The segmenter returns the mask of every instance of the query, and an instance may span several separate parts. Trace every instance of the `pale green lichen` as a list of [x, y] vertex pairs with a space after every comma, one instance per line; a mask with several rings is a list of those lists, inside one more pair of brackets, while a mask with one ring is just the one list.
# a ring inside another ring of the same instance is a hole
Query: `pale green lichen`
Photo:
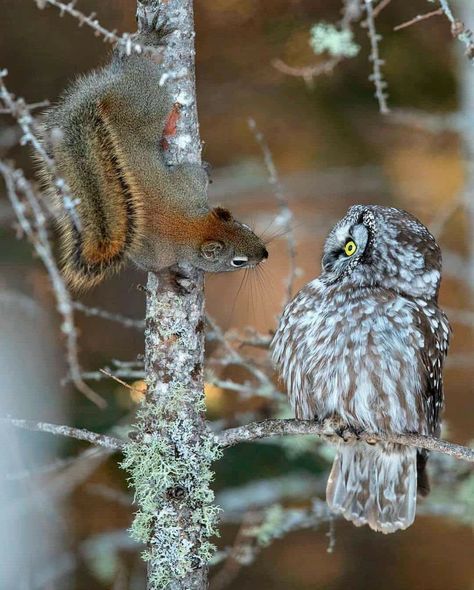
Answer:
[[269, 545], [272, 541], [280, 535], [285, 519], [285, 511], [281, 505], [275, 504], [266, 510], [264, 518], [261, 524], [253, 531], [258, 545], [265, 547]]
[[310, 35], [311, 33], [310, 43], [313, 50], [316, 54], [320, 54], [326, 51], [333, 57], [353, 57], [357, 55], [360, 49], [359, 45], [355, 43], [352, 32], [347, 29], [338, 29], [333, 25], [325, 23], [317, 23], [311, 28]]
[[[134, 439], [127, 444], [122, 465], [130, 474], [129, 483], [135, 490], [135, 501], [138, 507], [130, 532], [134, 539], [148, 545], [142, 557], [153, 564], [150, 573], [150, 588], [164, 590], [176, 579], [183, 578], [194, 569], [208, 563], [216, 548], [207, 540], [217, 533], [216, 526], [219, 509], [213, 505], [214, 494], [210, 487], [213, 476], [211, 465], [222, 454], [212, 434], [205, 432], [196, 437], [196, 424], [186, 411], [189, 403], [188, 393], [184, 388], [170, 385], [156, 405], [146, 401], [139, 412]], [[204, 401], [198, 401], [192, 412], [194, 416], [204, 408]], [[186, 521], [184, 535], [182, 524]], [[173, 497], [173, 493], [179, 493], [179, 497]]]

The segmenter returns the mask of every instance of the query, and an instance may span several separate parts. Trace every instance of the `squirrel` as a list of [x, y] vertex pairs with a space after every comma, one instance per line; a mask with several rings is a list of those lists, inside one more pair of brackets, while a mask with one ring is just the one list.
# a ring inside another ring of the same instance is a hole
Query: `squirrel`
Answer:
[[[144, 270], [157, 271], [184, 261], [207, 272], [220, 272], [255, 266], [269, 256], [264, 244], [248, 226], [237, 221], [228, 210], [218, 207], [211, 209], [207, 201], [208, 173], [203, 165], [188, 163], [172, 166], [165, 163], [162, 140], [173, 106], [170, 96], [162, 86], [162, 72], [153, 58], [153, 53], [125, 55], [116, 49], [109, 65], [81, 77], [65, 92], [58, 104], [46, 113], [43, 136], [46, 148], [54, 159], [58, 175], [67, 182], [72, 196], [77, 199], [76, 212], [80, 223], [76, 225], [62, 205], [49, 170], [43, 163], [41, 173], [59, 229], [62, 270], [66, 281], [73, 289], [91, 288], [121, 268], [128, 258]], [[137, 35], [137, 41], [155, 47], [162, 44], [162, 32], [147, 30]]]

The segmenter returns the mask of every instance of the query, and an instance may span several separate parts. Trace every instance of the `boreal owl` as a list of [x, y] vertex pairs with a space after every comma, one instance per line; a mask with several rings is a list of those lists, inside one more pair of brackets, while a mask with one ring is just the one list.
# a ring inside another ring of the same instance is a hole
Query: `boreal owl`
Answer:
[[[450, 336], [449, 321], [437, 304], [441, 273], [441, 250], [428, 229], [409, 213], [395, 208], [358, 205], [352, 207], [331, 231], [324, 245], [321, 276], [306, 285], [286, 307], [272, 343], [274, 361], [286, 383], [289, 398], [298, 419], [336, 419], [351, 431], [410, 433], [438, 436], [443, 402], [442, 371]], [[373, 445], [352, 439], [347, 442], [340, 441], [328, 481], [326, 495], [329, 508], [358, 526], [367, 524], [374, 530], [388, 533], [409, 527], [415, 519], [417, 492], [425, 496], [429, 490], [426, 468], [427, 452], [412, 447], [378, 442]]]

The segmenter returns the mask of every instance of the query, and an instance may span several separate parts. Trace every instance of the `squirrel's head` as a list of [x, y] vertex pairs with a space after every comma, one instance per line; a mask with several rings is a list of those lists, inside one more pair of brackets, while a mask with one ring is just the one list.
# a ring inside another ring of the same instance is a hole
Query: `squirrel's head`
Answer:
[[228, 210], [216, 206], [206, 217], [205, 229], [198, 248], [197, 259], [193, 261], [195, 266], [209, 272], [220, 272], [237, 270], [243, 268], [254, 267], [268, 257], [267, 249], [261, 239], [246, 225], [236, 221]]

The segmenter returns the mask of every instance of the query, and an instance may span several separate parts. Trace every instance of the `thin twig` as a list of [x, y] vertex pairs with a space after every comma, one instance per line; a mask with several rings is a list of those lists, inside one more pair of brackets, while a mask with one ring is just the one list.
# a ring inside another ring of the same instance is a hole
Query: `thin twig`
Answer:
[[102, 41], [122, 46], [128, 56], [133, 52], [141, 53], [143, 47], [139, 44], [134, 42], [130, 34], [126, 33], [122, 35], [118, 35], [116, 30], [111, 31], [102, 26], [96, 17], [95, 13], [87, 15], [75, 8], [75, 0], [65, 3], [58, 0], [34, 0], [39, 9], [43, 9], [48, 6], [52, 6], [59, 9], [61, 17], [67, 14], [79, 21], [79, 26], [85, 25], [93, 30], [96, 37], [100, 37], [104, 40]]
[[[280, 59], [274, 59], [272, 62], [273, 67], [283, 73], [290, 76], [303, 78], [308, 86], [312, 85], [315, 77], [322, 75], [327, 75], [332, 74], [337, 65], [343, 61], [344, 56], [335, 56], [325, 61], [307, 66], [295, 67], [289, 65]], [[352, 23], [360, 19], [362, 12], [360, 8], [359, 0], [345, 0], [341, 19], [339, 25], [342, 30], [351, 30]]]
[[253, 134], [256, 141], [261, 150], [267, 170], [269, 183], [273, 187], [273, 191], [278, 205], [279, 215], [277, 218], [278, 224], [284, 228], [287, 247], [287, 251], [289, 263], [289, 271], [286, 280], [286, 304], [291, 298], [293, 293], [294, 283], [297, 275], [296, 256], [296, 240], [293, 226], [294, 216], [288, 204], [288, 199], [278, 174], [271, 151], [262, 133], [258, 128], [256, 122], [253, 118], [248, 118], [248, 125]]
[[[66, 340], [66, 356], [71, 380], [79, 391], [99, 407], [104, 408], [106, 404], [105, 400], [88, 386], [81, 377], [81, 369], [78, 356], [78, 336], [74, 321], [74, 313], [71, 298], [57, 265], [49, 242], [45, 216], [40, 204], [39, 197], [31, 184], [25, 177], [22, 170], [13, 168], [9, 165], [0, 161], [0, 172], [4, 178], [7, 190], [7, 194], [14, 210], [21, 228], [32, 244], [36, 252], [47, 270], [56, 299], [57, 309], [62, 318], [61, 330]], [[23, 194], [33, 214], [31, 220], [26, 214], [25, 205], [19, 198], [19, 193]]]
[[465, 26], [463, 22], [456, 18], [453, 13], [447, 0], [439, 0], [439, 3], [443, 12], [451, 23], [451, 29], [452, 35], [464, 44], [465, 48], [465, 53], [470, 60], [474, 60], [474, 39], [473, 32]]
[[0, 70], [0, 98], [10, 115], [15, 118], [23, 134], [21, 141], [22, 145], [29, 144], [37, 154], [48, 170], [54, 180], [54, 186], [60, 198], [65, 212], [70, 216], [73, 223], [77, 230], [81, 228], [80, 220], [76, 210], [77, 200], [72, 197], [68, 186], [64, 179], [62, 179], [58, 173], [55, 161], [48, 153], [43, 143], [40, 138], [40, 133], [37, 122], [31, 113], [31, 105], [29, 106], [23, 98], [15, 97], [7, 88], [3, 79], [7, 76], [7, 70]]
[[98, 371], [82, 372], [81, 374], [81, 378], [86, 381], [101, 381], [107, 378], [111, 377], [115, 379], [130, 379], [139, 380], [144, 379], [145, 375], [145, 370], [122, 369], [111, 372], [107, 367], [103, 368]]
[[[221, 364], [228, 365], [233, 364], [245, 368], [257, 381], [260, 385], [254, 389], [259, 391], [261, 396], [264, 392], [264, 397], [272, 397], [276, 399], [281, 398], [282, 394], [277, 391], [272, 381], [265, 372], [260, 369], [238, 352], [230, 343], [221, 329], [213, 318], [207, 315], [206, 318], [211, 330], [208, 334], [208, 337], [215, 339], [221, 344], [223, 353], [222, 358], [217, 361]], [[246, 390], [248, 386], [244, 386]], [[247, 394], [248, 392], [242, 392]]]
[[390, 4], [392, 0], [381, 0], [373, 10], [373, 18], [377, 18], [380, 13]]
[[99, 369], [103, 374], [112, 379], [133, 393], [137, 395], [138, 399], [144, 398], [146, 394], [146, 386], [142, 389], [140, 389], [131, 385], [104, 369]]
[[210, 584], [210, 590], [222, 590], [232, 583], [238, 575], [243, 565], [249, 565], [254, 559], [254, 553], [256, 521], [254, 511], [249, 511], [244, 515], [232, 547], [229, 551], [226, 559], [222, 567], [213, 577]]
[[[310, 435], [334, 436], [334, 431], [331, 427], [328, 431], [327, 424], [301, 420], [287, 420], [275, 419], [250, 424], [226, 430], [217, 435], [217, 440], [222, 447], [227, 447], [244, 442], [251, 442], [259, 439], [285, 435]], [[448, 442], [429, 436], [413, 434], [383, 433], [362, 433], [359, 437], [347, 431], [344, 435], [345, 440], [360, 440], [372, 443], [379, 441], [405, 445], [443, 453], [468, 462], [474, 462], [474, 449]]]
[[418, 15], [413, 18], [412, 19], [394, 27], [393, 31], [398, 31], [411, 26], [417, 23], [428, 19], [434, 16], [443, 15], [443, 11], [440, 7], [439, 9], [420, 15]]
[[74, 302], [72, 307], [89, 317], [96, 317], [121, 324], [125, 327], [139, 330], [143, 330], [145, 325], [144, 321], [127, 317], [121, 314], [114, 313], [98, 308], [89, 307], [79, 302]]
[[283, 73], [290, 76], [303, 78], [307, 84], [311, 84], [314, 78], [321, 75], [328, 75], [332, 73], [337, 65], [343, 60], [340, 56], [336, 58], [328, 59], [326, 61], [308, 66], [297, 67], [288, 65], [289, 64], [278, 58], [271, 61], [274, 68]]

